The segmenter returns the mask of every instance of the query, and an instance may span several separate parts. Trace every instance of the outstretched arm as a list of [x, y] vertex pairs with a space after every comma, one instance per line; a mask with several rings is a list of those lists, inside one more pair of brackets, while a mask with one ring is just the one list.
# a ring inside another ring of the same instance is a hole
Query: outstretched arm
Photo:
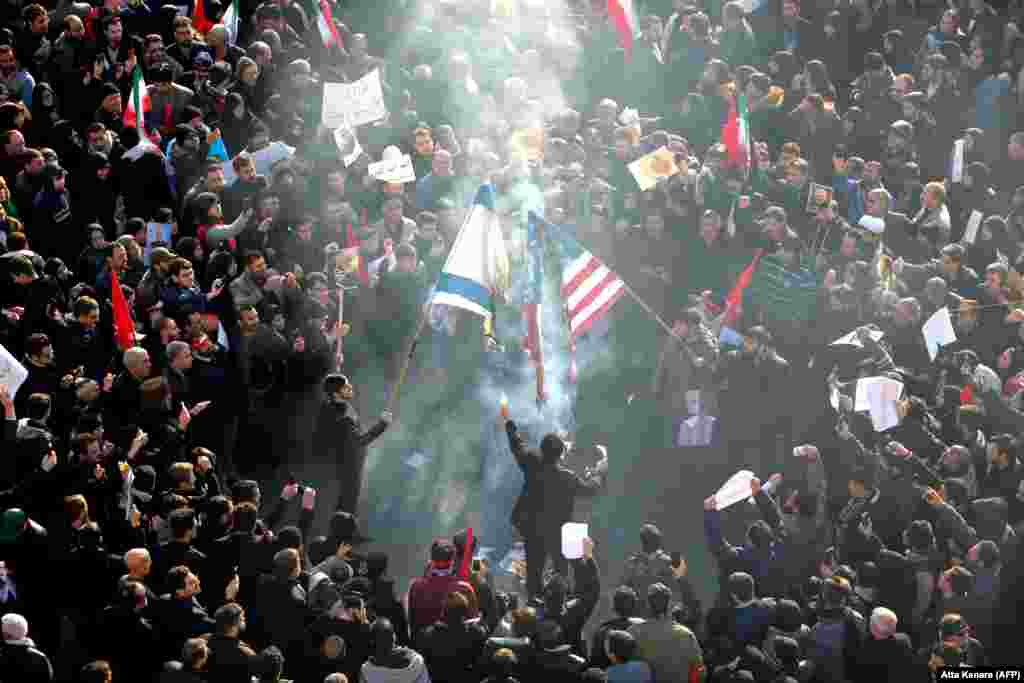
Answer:
[[714, 495], [705, 501], [704, 524], [706, 540], [710, 551], [714, 554], [720, 563], [735, 561], [738, 556], [738, 550], [723, 537], [721, 527], [721, 518]]
[[510, 419], [506, 419], [506, 432], [508, 436], [511, 451], [521, 469], [525, 472], [528, 467], [531, 457], [526, 448], [522, 438], [519, 434], [515, 422]]

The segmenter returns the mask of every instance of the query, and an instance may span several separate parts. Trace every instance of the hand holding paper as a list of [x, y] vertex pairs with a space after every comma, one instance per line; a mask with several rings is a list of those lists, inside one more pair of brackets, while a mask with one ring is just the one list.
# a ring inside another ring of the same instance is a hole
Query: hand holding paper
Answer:
[[562, 525], [561, 543], [563, 556], [567, 559], [579, 559], [584, 557], [586, 548], [585, 543], [588, 538], [589, 529], [587, 524], [579, 523], [569, 522]]
[[948, 307], [943, 307], [934, 313], [922, 327], [922, 331], [930, 359], [934, 361], [941, 347], [947, 346], [957, 341], [957, 338]]
[[755, 478], [754, 473], [746, 470], [741, 470], [733, 475], [719, 490], [714, 497], [715, 509], [722, 510], [727, 508], [752, 496], [752, 482]]

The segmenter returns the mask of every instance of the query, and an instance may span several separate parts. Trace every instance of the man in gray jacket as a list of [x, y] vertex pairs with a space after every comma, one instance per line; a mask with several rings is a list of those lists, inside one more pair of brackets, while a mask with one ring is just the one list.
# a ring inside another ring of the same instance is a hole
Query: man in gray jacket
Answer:
[[647, 661], [654, 673], [654, 681], [689, 681], [693, 683], [702, 683], [706, 677], [701, 646], [691, 629], [675, 622], [670, 613], [671, 591], [664, 583], [657, 583], [650, 586], [646, 597], [652, 619], [630, 627], [629, 632], [636, 638], [639, 658]]

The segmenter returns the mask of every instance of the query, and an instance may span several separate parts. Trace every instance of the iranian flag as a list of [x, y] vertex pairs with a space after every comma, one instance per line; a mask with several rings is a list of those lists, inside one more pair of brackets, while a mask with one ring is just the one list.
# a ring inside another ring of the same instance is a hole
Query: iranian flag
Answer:
[[727, 120], [722, 130], [721, 140], [727, 151], [727, 164], [734, 167], [745, 168], [749, 165], [751, 157], [751, 146], [747, 105], [745, 95], [739, 94], [735, 98], [731, 106]]
[[136, 66], [132, 75], [132, 86], [128, 101], [124, 109], [123, 118], [122, 122], [124, 127], [140, 127], [137, 123], [138, 114], [141, 110], [143, 116], [147, 113], [151, 111], [152, 106], [146, 83], [143, 77], [141, 68]]
[[228, 43], [234, 45], [237, 41], [239, 25], [239, 13], [238, 0], [233, 0], [221, 18], [221, 22], [224, 26], [228, 35]]
[[341, 41], [336, 28], [333, 22], [331, 8], [328, 0], [318, 0], [317, 22], [317, 26], [322, 39], [322, 43], [325, 48], [333, 47], [341, 47]]
[[607, 13], [619, 35], [620, 43], [624, 49], [626, 61], [630, 60], [634, 37], [637, 31], [637, 22], [632, 0], [607, 0]]

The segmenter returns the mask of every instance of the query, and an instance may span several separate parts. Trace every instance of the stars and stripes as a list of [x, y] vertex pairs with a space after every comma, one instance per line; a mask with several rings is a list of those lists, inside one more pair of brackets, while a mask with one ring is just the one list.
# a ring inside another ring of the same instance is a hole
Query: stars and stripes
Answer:
[[619, 276], [590, 252], [568, 237], [560, 235], [564, 263], [561, 291], [567, 313], [571, 338], [574, 340], [591, 328], [626, 292], [625, 284]]

